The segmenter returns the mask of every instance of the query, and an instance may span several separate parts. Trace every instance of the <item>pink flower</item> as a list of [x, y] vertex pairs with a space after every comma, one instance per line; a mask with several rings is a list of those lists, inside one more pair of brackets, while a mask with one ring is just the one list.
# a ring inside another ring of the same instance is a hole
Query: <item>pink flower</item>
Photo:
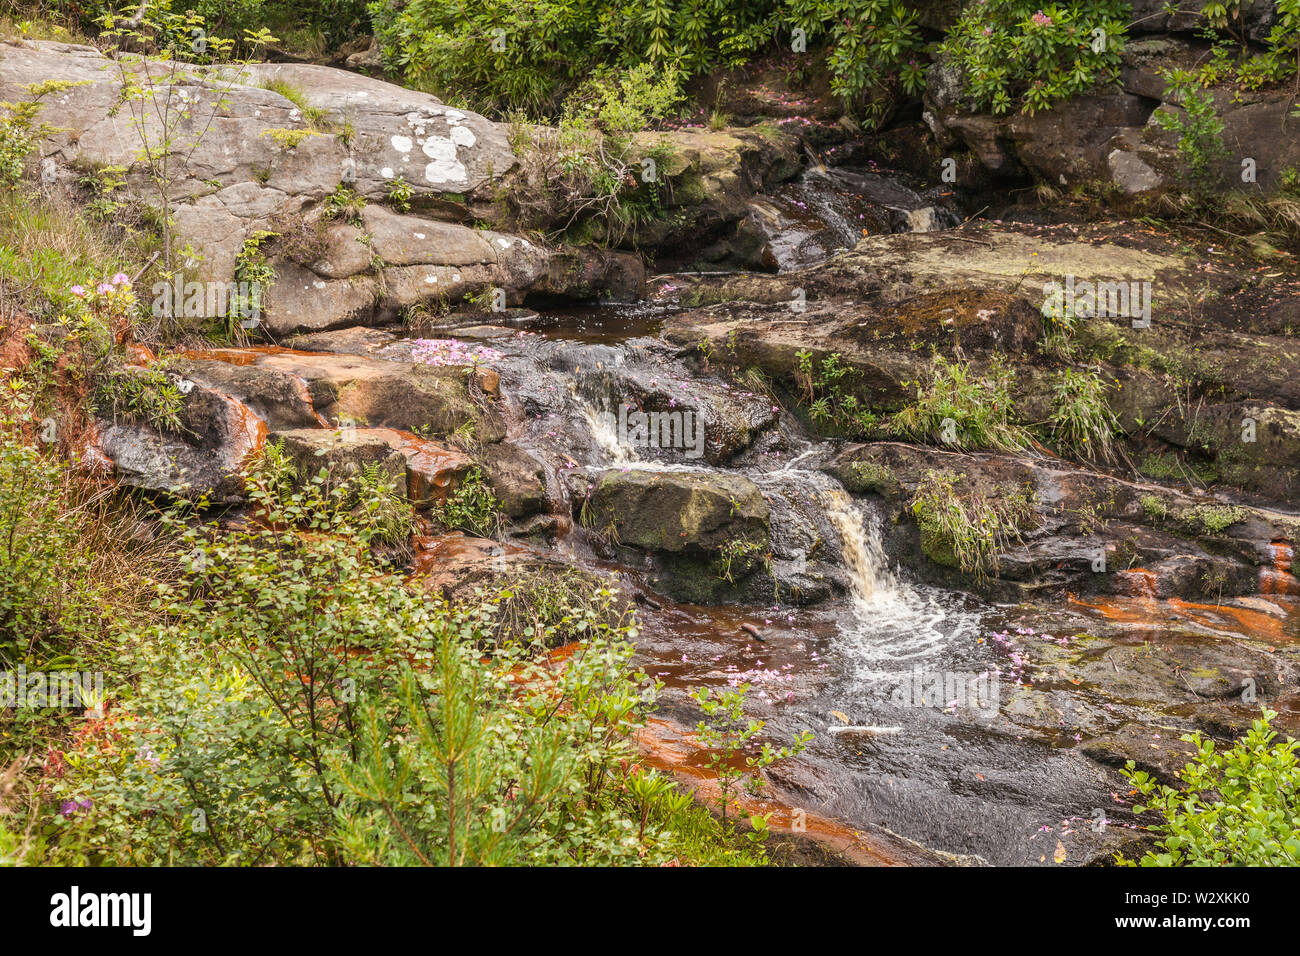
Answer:
[[130, 279], [125, 273], [119, 272], [112, 277], [111, 281], [113, 285], [130, 285]]
[[86, 294], [86, 289], [80, 285], [73, 285], [70, 290], [73, 295], [79, 297], [84, 297]]
[[1040, 9], [1031, 19], [1036, 25], [1044, 27], [1049, 26], [1052, 24], [1051, 18], [1044, 14]]
[[100, 283], [97, 287], [97, 292], [101, 294], [107, 294], [113, 291], [112, 286], [107, 283]]

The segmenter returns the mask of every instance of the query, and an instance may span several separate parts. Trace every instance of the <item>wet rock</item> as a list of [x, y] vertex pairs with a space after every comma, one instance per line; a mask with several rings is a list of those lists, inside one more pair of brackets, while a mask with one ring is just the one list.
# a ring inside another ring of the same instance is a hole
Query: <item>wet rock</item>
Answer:
[[1196, 748], [1190, 743], [1179, 739], [1189, 730], [1171, 726], [1130, 723], [1119, 730], [1087, 741], [1080, 748], [1083, 753], [1100, 764], [1118, 769], [1125, 767], [1128, 761], [1134, 761], [1134, 769], [1147, 772], [1167, 786], [1178, 786], [1178, 773], [1196, 756]]
[[1041, 312], [1023, 298], [992, 290], [917, 294], [902, 302], [878, 303], [809, 302], [801, 312], [777, 306], [721, 305], [676, 316], [665, 323], [665, 340], [706, 355], [711, 365], [739, 370], [755, 369], [793, 395], [804, 394], [799, 353], [808, 352], [816, 368], [834, 353], [839, 364], [854, 370], [852, 375], [840, 381], [839, 388], [874, 409], [895, 410], [915, 395], [915, 382], [926, 377], [933, 359], [914, 345], [917, 341], [954, 355], [957, 350], [974, 359], [1001, 350], [1018, 352], [1030, 349], [1042, 334]]
[[954, 489], [972, 503], [976, 494], [995, 501], [1012, 492], [1029, 493], [1032, 514], [1020, 527], [1020, 540], [996, 553], [996, 570], [983, 587], [1007, 595], [1068, 587], [1080, 591], [1199, 600], [1257, 592], [1262, 572], [1276, 561], [1273, 542], [1295, 538], [1300, 524], [1284, 513], [1240, 505], [1226, 505], [1212, 497], [1179, 492], [1153, 484], [1129, 481], [1053, 461], [1008, 454], [958, 452], [892, 442], [848, 446], [823, 466], [855, 493], [881, 496], [891, 507], [898, 522], [890, 533], [891, 550], [920, 572], [953, 588], [980, 587], [968, 575], [915, 563], [918, 550], [939, 565], [953, 565], [952, 555], [915, 537], [911, 504], [920, 482], [932, 471], [959, 476]]
[[770, 546], [768, 503], [753, 482], [739, 475], [714, 472], [671, 471], [661, 472], [637, 469], [606, 471], [597, 476], [579, 510], [579, 522], [615, 545], [653, 553], [659, 560], [658, 586], [676, 599], [704, 603], [717, 600], [759, 567]]
[[589, 528], [611, 531], [621, 543], [652, 551], [716, 553], [731, 542], [753, 543], [767, 548], [769, 507], [755, 483], [739, 475], [711, 472], [672, 471], [664, 472], [636, 469], [606, 471], [599, 475], [584, 506], [583, 523]]
[[395, 342], [397, 338], [393, 333], [382, 330], [362, 327], [350, 327], [350, 328], [318, 333], [308, 333], [297, 335], [285, 340], [284, 345], [295, 350], [363, 355], [379, 351]]
[[1109, 648], [1098, 658], [1083, 665], [1079, 672], [1083, 680], [1102, 688], [1109, 698], [1151, 706], [1169, 706], [1240, 696], [1248, 680], [1253, 680], [1260, 695], [1273, 695], [1279, 687], [1278, 665], [1270, 655], [1244, 646], [1234, 641], [1209, 637], [1195, 637], [1139, 646], [1117, 645]]
[[484, 447], [476, 456], [476, 462], [482, 469], [495, 495], [501, 502], [502, 511], [511, 518], [522, 518], [544, 511], [548, 506], [544, 469], [541, 463], [527, 452], [506, 441]]

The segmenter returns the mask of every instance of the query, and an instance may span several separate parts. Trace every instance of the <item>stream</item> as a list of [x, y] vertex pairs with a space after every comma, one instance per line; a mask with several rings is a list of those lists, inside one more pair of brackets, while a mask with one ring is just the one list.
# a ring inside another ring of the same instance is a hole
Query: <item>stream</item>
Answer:
[[[509, 442], [542, 463], [549, 509], [517, 527], [505, 555], [544, 554], [550, 560], [619, 577], [638, 609], [637, 663], [663, 684], [659, 710], [640, 740], [645, 761], [687, 780], [707, 797], [715, 786], [706, 753], [691, 738], [700, 711], [688, 695], [696, 688], [749, 685], [747, 713], [766, 722], [764, 737], [778, 746], [803, 730], [816, 734], [806, 751], [771, 768], [762, 795], [744, 800], [744, 809], [771, 814], [772, 828], [806, 834], [856, 862], [874, 864], [1079, 865], [1130, 850], [1137, 830], [1127, 783], [1114, 771], [1128, 753], [1163, 756], [1199, 713], [1165, 689], [1184, 676], [1300, 640], [1300, 584], [1292, 574], [1290, 545], [1278, 545], [1273, 568], [1261, 570], [1260, 597], [1215, 604], [1155, 598], [1141, 570], [1116, 572], [1133, 583], [1131, 596], [1080, 598], [1072, 594], [1003, 605], [925, 582], [916, 571], [926, 561], [892, 528], [896, 518], [877, 497], [854, 499], [829, 470], [843, 443], [814, 436], [757, 382], [750, 389], [717, 373], [697, 346], [674, 345], [661, 332], [684, 305], [659, 301], [447, 315], [397, 338], [384, 333], [355, 349], [371, 358], [410, 363], [455, 341], [456, 355], [474, 354], [499, 375]], [[583, 525], [584, 506], [597, 482], [611, 475], [758, 490], [769, 514], [771, 552], [723, 597], [706, 574], [667, 576], [659, 559]], [[942, 229], [961, 221], [953, 197], [875, 171], [815, 168], [763, 198], [771, 271], [806, 267], [872, 233]], [[652, 413], [678, 424], [667, 443], [630, 428], [631, 416]], [[1217, 691], [1203, 698], [1237, 719], [1259, 710]], [[231, 350], [221, 361], [265, 361], [251, 350]]]
[[[1111, 807], [1114, 784], [1100, 768], [1071, 749], [1028, 736], [995, 715], [908, 690], [936, 675], [968, 675], [971, 681], [1009, 678], [1007, 661], [984, 635], [1016, 616], [1015, 609], [982, 605], [965, 595], [922, 585], [887, 556], [881, 544], [881, 516], [853, 499], [835, 479], [816, 468], [834, 444], [808, 438], [784, 412], [771, 411], [773, 427], [724, 465], [688, 460], [681, 450], [632, 448], [608, 426], [620, 401], [701, 409], [707, 426], [723, 404], [758, 400], [715, 376], [704, 374], [653, 337], [664, 308], [641, 304], [546, 312], [507, 326], [463, 325], [434, 333], [495, 350], [503, 391], [515, 405], [509, 439], [546, 463], [550, 497], [568, 497], [566, 475], [588, 469], [731, 472], [750, 478], [776, 506], [772, 513], [774, 562], [784, 577], [797, 581], [809, 558], [795, 543], [806, 524], [822, 526], [834, 550], [829, 599], [807, 608], [786, 603], [706, 606], [670, 603], [658, 595], [639, 609], [639, 664], [665, 684], [659, 725], [675, 739], [698, 718], [688, 692], [702, 685], [750, 684], [750, 713], [768, 722], [766, 735], [778, 742], [808, 728], [817, 735], [805, 753], [773, 769], [766, 805], [838, 822], [847, 832], [894, 835], [955, 857], [977, 857], [994, 864], [1028, 864], [1053, 851], [1055, 836], [1091, 819], [1094, 807]], [[579, 567], [600, 561], [581, 529], [571, 525], [555, 538], [554, 548]], [[680, 746], [668, 765], [702, 774], [704, 754]], [[389, 344], [377, 357], [401, 358], [412, 349], [409, 339]], [[644, 567], [622, 567], [633, 587], [644, 587]], [[762, 642], [739, 630], [742, 623], [758, 628]]]

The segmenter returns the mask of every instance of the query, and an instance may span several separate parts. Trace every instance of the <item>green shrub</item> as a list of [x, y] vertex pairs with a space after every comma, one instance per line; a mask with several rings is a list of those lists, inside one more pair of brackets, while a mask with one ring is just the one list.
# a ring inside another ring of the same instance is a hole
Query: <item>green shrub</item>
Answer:
[[583, 82], [598, 66], [633, 68], [649, 62], [657, 70], [672, 67], [688, 77], [720, 64], [737, 65], [767, 42], [773, 29], [771, 0], [739, 5], [720, 0], [651, 0], [633, 7], [607, 0], [580, 0], [563, 4], [547, 0], [526, 3], [486, 0], [450, 5], [438, 0], [376, 0], [369, 8], [388, 66], [411, 81], [446, 98], [466, 100], [474, 108], [502, 111], [521, 108], [533, 116], [554, 116], [565, 96]]
[[782, 5], [781, 19], [791, 27], [803, 29], [810, 40], [822, 35], [829, 38], [828, 64], [832, 79], [831, 90], [850, 103], [877, 87], [885, 87], [896, 75], [905, 93], [917, 95], [925, 86], [925, 68], [921, 61], [923, 42], [917, 12], [905, 4], [888, 0], [786, 0]]
[[916, 401], [894, 415], [889, 426], [894, 433], [915, 441], [938, 442], [958, 448], [986, 448], [1014, 450], [1027, 446], [1029, 438], [1024, 428], [1014, 421], [1014, 409], [1011, 391], [1014, 384], [1014, 371], [997, 356], [984, 374], [978, 374], [968, 365], [936, 355], [931, 381], [925, 386], [917, 385]]
[[435, 511], [436, 516], [449, 528], [463, 530], [471, 534], [482, 537], [492, 537], [498, 529], [500, 520], [500, 504], [478, 468], [471, 468], [461, 480], [457, 487]]
[[[718, 780], [719, 790], [718, 805], [724, 821], [742, 786], [751, 793], [758, 793], [763, 785], [762, 771], [773, 764], [802, 752], [813, 737], [812, 732], [803, 732], [797, 735], [791, 745], [775, 748], [765, 742], [757, 754], [752, 752], [766, 725], [763, 721], [746, 716], [743, 710], [750, 685], [743, 684], [733, 689], [701, 688], [691, 694], [704, 713], [696, 728], [696, 739], [707, 748], [709, 765]], [[749, 820], [758, 834], [765, 833], [767, 818], [751, 815]]]
[[158, 567], [166, 543], [147, 528], [151, 509], [128, 498], [109, 495], [95, 479], [57, 457], [53, 444], [41, 450], [32, 442], [29, 433], [42, 434], [54, 420], [33, 421], [26, 410], [0, 412], [0, 671], [20, 662], [49, 669], [51, 665], [66, 666], [71, 659], [80, 662], [83, 648], [103, 645], [119, 622], [134, 619], [148, 602], [146, 577]]
[[[1122, 772], [1142, 797], [1134, 809], [1138, 814], [1156, 813], [1164, 820], [1151, 828], [1161, 835], [1155, 849], [1146, 853], [1137, 864], [1148, 867], [1191, 866], [1300, 866], [1300, 770], [1295, 753], [1300, 743], [1289, 737], [1283, 742], [1269, 726], [1278, 713], [1266, 709], [1244, 737], [1222, 751], [1198, 732], [1180, 738], [1195, 745], [1199, 754], [1179, 772], [1179, 788], [1160, 785], [1131, 761]], [[1119, 855], [1117, 861], [1127, 866], [1135, 863]]]
[[[520, 161], [521, 171], [508, 190], [502, 188], [499, 197], [516, 225], [524, 229], [541, 229], [556, 237], [576, 227], [603, 232], [602, 243], [614, 246], [641, 222], [661, 214], [662, 169], [672, 154], [666, 141], [646, 147], [635, 143], [632, 135], [661, 118], [681, 96], [678, 72], [669, 67], [656, 72], [648, 64], [625, 71], [602, 69], [564, 104], [558, 126], [536, 126], [518, 113], [511, 116], [510, 143]], [[656, 164], [655, 176], [647, 176], [646, 159]]]
[[1202, 197], [1208, 197], [1213, 193], [1219, 178], [1214, 165], [1229, 154], [1223, 139], [1224, 127], [1217, 110], [1212, 93], [1204, 88], [1190, 71], [1175, 69], [1164, 73], [1167, 83], [1166, 98], [1182, 105], [1182, 112], [1166, 109], [1157, 110], [1156, 117], [1162, 128], [1178, 134], [1178, 149], [1187, 184], [1192, 191]]
[[77, 522], [69, 519], [64, 468], [24, 441], [17, 433], [15, 420], [0, 422], [0, 670], [33, 657], [38, 661], [66, 650], [70, 638], [91, 625], [98, 609], [97, 597], [86, 581], [80, 559], [74, 559], [79, 539]]
[[1106, 394], [1109, 387], [1095, 371], [1089, 370], [1078, 371], [1067, 368], [1061, 374], [1052, 389], [1052, 411], [1047, 424], [1051, 439], [1059, 448], [1091, 461], [1110, 461], [1114, 454], [1113, 438], [1119, 429], [1118, 420], [1107, 403]]
[[939, 49], [961, 71], [964, 92], [978, 108], [1001, 114], [1020, 108], [1031, 114], [1058, 102], [1088, 92], [1103, 82], [1118, 82], [1121, 52], [1124, 46], [1129, 5], [1118, 0], [1088, 0], [1078, 3], [1041, 5], [1038, 0], [982, 0], [968, 4]]
[[878, 416], [849, 389], [849, 383], [861, 375], [859, 370], [844, 364], [838, 352], [824, 356], [820, 362], [815, 362], [810, 350], [801, 350], [796, 354], [797, 364], [796, 380], [808, 409], [809, 416], [813, 423], [831, 434], [848, 437], [865, 438], [874, 434], [878, 424]]
[[533, 653], [542, 636], [500, 625], [505, 594], [487, 594], [457, 608], [430, 598], [399, 576], [384, 573], [368, 553], [375, 534], [340, 487], [323, 498], [320, 489], [294, 490], [272, 463], [250, 476], [249, 500], [259, 519], [233, 532], [190, 526], [180, 536], [181, 579], [157, 584], [154, 622], [131, 630], [119, 651], [139, 680], [107, 717], [88, 726], [59, 756], [62, 772], [50, 781], [51, 796], [61, 808], [43, 829], [50, 862], [124, 864], [592, 865], [762, 862], [761, 849], [740, 847], [729, 829], [703, 818], [672, 781], [637, 764], [634, 740], [659, 687], [630, 666], [636, 631], [608, 589], [597, 588], [563, 613], [553, 606], [543, 616], [561, 620], [583, 643], [558, 663]]

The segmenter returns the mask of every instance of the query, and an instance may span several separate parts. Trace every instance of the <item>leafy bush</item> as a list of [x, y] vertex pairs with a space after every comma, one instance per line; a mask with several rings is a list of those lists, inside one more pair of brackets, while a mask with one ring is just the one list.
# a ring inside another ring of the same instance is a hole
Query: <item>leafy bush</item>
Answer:
[[918, 23], [918, 13], [905, 4], [888, 0], [787, 0], [783, 5], [783, 20], [792, 27], [804, 29], [809, 39], [825, 34], [830, 40], [828, 63], [832, 78], [832, 90], [847, 101], [853, 101], [874, 87], [884, 85], [896, 75], [904, 91], [910, 95], [918, 95], [925, 86], [925, 70], [920, 60], [923, 41]]
[[39, 139], [53, 131], [53, 127], [36, 121], [44, 105], [40, 101], [43, 97], [84, 83], [51, 79], [24, 86], [28, 98], [17, 103], [0, 102], [0, 161], [0, 189], [12, 190], [16, 188], [25, 168], [27, 159]]
[[[755, 745], [765, 726], [765, 722], [745, 716], [744, 706], [750, 685], [743, 684], [733, 689], [700, 688], [691, 695], [704, 713], [696, 728], [696, 739], [709, 749], [708, 756], [709, 765], [718, 779], [719, 791], [718, 805], [724, 820], [742, 785], [751, 793], [758, 793], [763, 785], [762, 771], [777, 762], [802, 752], [814, 736], [809, 730], [798, 734], [791, 745], [775, 748], [765, 742], [757, 754], [749, 753]], [[767, 818], [750, 815], [750, 821], [757, 832], [764, 832]]]
[[98, 610], [96, 596], [86, 583], [81, 562], [72, 560], [79, 540], [77, 522], [68, 519], [64, 469], [21, 439], [12, 420], [0, 422], [0, 559], [0, 670], [34, 656], [39, 660], [66, 650], [68, 639], [86, 628]]
[[[1222, 751], [1198, 732], [1180, 738], [1197, 746], [1198, 755], [1179, 772], [1180, 787], [1162, 786], [1129, 761], [1123, 773], [1143, 799], [1134, 808], [1137, 813], [1157, 813], [1165, 821], [1151, 828], [1162, 835], [1156, 846], [1137, 862], [1146, 867], [1194, 866], [1300, 866], [1300, 765], [1295, 754], [1300, 743], [1289, 737], [1283, 742], [1269, 724], [1278, 714], [1266, 708], [1244, 737]], [[1135, 864], [1119, 855], [1118, 863]]]
[[985, 374], [978, 374], [968, 365], [936, 355], [932, 379], [926, 386], [917, 386], [916, 401], [892, 416], [890, 427], [895, 433], [916, 441], [941, 442], [958, 448], [988, 448], [1011, 450], [1022, 448], [1028, 443], [1028, 435], [1022, 427], [1014, 422], [1014, 410], [1011, 390], [1014, 384], [1014, 371], [997, 356]]
[[1198, 195], [1207, 197], [1213, 193], [1218, 181], [1215, 164], [1229, 154], [1223, 139], [1224, 127], [1214, 102], [1213, 95], [1201, 85], [1196, 76], [1189, 71], [1176, 69], [1164, 73], [1167, 82], [1166, 97], [1182, 105], [1183, 112], [1165, 109], [1157, 111], [1156, 116], [1161, 128], [1179, 134], [1178, 151], [1183, 163], [1188, 186]]
[[1020, 107], [1030, 114], [1063, 100], [1088, 92], [1103, 82], [1117, 82], [1130, 5], [1116, 0], [1088, 0], [1078, 3], [1040, 5], [1039, 0], [979, 0], [968, 5], [939, 49], [961, 71], [964, 91], [977, 107], [1000, 115]]
[[1012, 488], [990, 496], [976, 490], [956, 491], [956, 483], [966, 476], [929, 470], [918, 487], [910, 509], [920, 528], [922, 551], [936, 563], [957, 568], [982, 580], [996, 567], [996, 553], [1020, 538], [1020, 529], [1033, 515], [1033, 501], [1030, 493]]
[[1066, 368], [1053, 386], [1053, 401], [1052, 412], [1047, 423], [1051, 439], [1061, 448], [1090, 461], [1110, 461], [1114, 452], [1113, 438], [1119, 429], [1118, 420], [1107, 403], [1106, 394], [1109, 387], [1095, 371], [1089, 370], [1078, 371]]
[[682, 97], [678, 72], [670, 67], [658, 71], [646, 64], [624, 71], [601, 69], [566, 101], [557, 127], [531, 125], [520, 113], [512, 117], [509, 142], [521, 161], [520, 176], [498, 196], [519, 228], [541, 229], [557, 236], [579, 224], [604, 231], [603, 244], [614, 245], [641, 221], [659, 214], [662, 182], [658, 174], [646, 177], [646, 159], [663, 168], [671, 153], [665, 142], [645, 147], [636, 144], [632, 135], [665, 116], [668, 109]]
[[561, 618], [584, 642], [565, 657], [537, 656], [546, 635], [501, 628], [503, 595], [489, 594], [458, 608], [422, 594], [401, 577], [385, 574], [367, 552], [375, 534], [340, 487], [324, 499], [317, 489], [293, 490], [272, 464], [251, 476], [248, 495], [260, 519], [230, 534], [193, 526], [180, 533], [182, 578], [158, 585], [154, 622], [132, 630], [121, 650], [140, 679], [103, 720], [91, 721], [58, 755], [51, 791], [61, 810], [46, 827], [51, 862], [158, 864], [657, 864], [671, 861], [761, 863], [761, 851], [737, 847], [730, 831], [701, 814], [671, 781], [636, 764], [632, 735], [652, 705], [658, 686], [630, 667], [635, 629], [621, 612], [608, 613], [616, 595], [602, 587]]
[[497, 531], [500, 519], [500, 504], [478, 468], [471, 468], [461, 480], [457, 487], [435, 511], [436, 515], [448, 528], [459, 529], [480, 537], [490, 537]]
[[823, 357], [819, 363], [815, 362], [809, 350], [801, 350], [796, 354], [797, 364], [796, 380], [803, 393], [812, 422], [836, 435], [861, 438], [868, 437], [875, 432], [878, 422], [876, 414], [848, 389], [847, 383], [861, 374], [856, 368], [842, 364], [840, 353], [832, 353]]
[[451, 6], [439, 0], [375, 0], [369, 8], [388, 65], [410, 81], [448, 98], [458, 98], [477, 108], [502, 111], [521, 108], [534, 116], [554, 116], [565, 96], [576, 88], [599, 66], [635, 67], [648, 62], [658, 69], [673, 67], [687, 77], [718, 64], [738, 65], [769, 39], [773, 27], [770, 1], [739, 5], [722, 0], [651, 0], [631, 6], [609, 0], [578, 0], [563, 4], [548, 0], [476, 0]]

